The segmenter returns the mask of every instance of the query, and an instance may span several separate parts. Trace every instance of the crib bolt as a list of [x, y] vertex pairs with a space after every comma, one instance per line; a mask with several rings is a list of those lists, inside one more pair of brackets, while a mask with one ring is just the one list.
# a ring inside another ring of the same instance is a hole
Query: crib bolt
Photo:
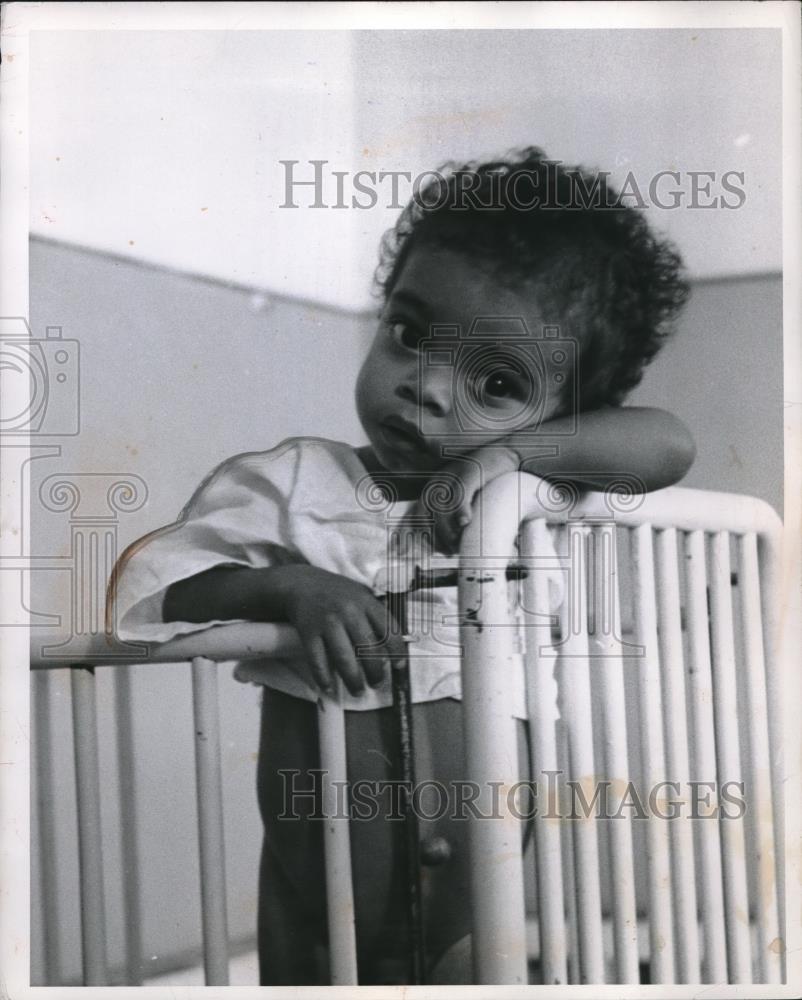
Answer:
[[438, 866], [450, 860], [452, 853], [451, 845], [447, 839], [443, 837], [437, 836], [422, 841], [420, 847], [420, 856], [423, 864], [430, 867]]

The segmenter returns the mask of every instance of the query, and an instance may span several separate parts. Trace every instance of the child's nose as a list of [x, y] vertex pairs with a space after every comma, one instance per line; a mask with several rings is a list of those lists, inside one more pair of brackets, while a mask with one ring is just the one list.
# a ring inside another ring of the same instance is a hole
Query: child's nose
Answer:
[[400, 384], [396, 390], [396, 394], [403, 399], [425, 408], [430, 415], [441, 417], [448, 415], [452, 409], [451, 393], [452, 395], [451, 372], [440, 375], [426, 374], [419, 386], [417, 378], [406, 380]]

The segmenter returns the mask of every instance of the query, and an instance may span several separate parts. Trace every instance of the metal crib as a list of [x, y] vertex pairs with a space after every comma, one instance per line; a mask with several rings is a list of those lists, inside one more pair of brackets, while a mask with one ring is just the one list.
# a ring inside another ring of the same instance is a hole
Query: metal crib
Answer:
[[[644, 496], [614, 492], [576, 495], [527, 475], [513, 474], [492, 482], [464, 537], [459, 558], [433, 568], [458, 574], [465, 734], [465, 776], [482, 790], [476, 806], [489, 808], [493, 785], [517, 780], [517, 751], [509, 682], [510, 663], [524, 661], [532, 776], [555, 775], [547, 808], [566, 794], [604, 786], [608, 810], [619, 818], [538, 816], [533, 823], [537, 913], [525, 913], [523, 853], [511, 796], [494, 794], [495, 820], [470, 823], [473, 975], [477, 984], [527, 984], [535, 961], [542, 983], [639, 983], [646, 965], [650, 983], [779, 983], [784, 981], [783, 757], [780, 727], [782, 678], [776, 656], [780, 522], [769, 506], [749, 497], [675, 488]], [[146, 657], [114, 658], [113, 663], [192, 663], [205, 978], [208, 985], [228, 984], [228, 953], [216, 664], [297, 650], [298, 640], [288, 626], [234, 624], [150, 648]], [[81, 652], [72, 643], [68, 662], [56, 653], [32, 653], [32, 669], [71, 667], [77, 792], [84, 983], [91, 986], [107, 983], [94, 669], [102, 664], [108, 638], [97, 621]], [[330, 703], [319, 714], [324, 803], [331, 984], [357, 983], [352, 884], [348, 820], [337, 816], [337, 783], [347, 781], [343, 711]], [[710, 781], [744, 783], [741, 815], [695, 818], [689, 814], [687, 791]], [[672, 788], [679, 783], [681, 814], [670, 821], [653, 812], [638, 820], [627, 801], [634, 791]], [[556, 552], [566, 591], [558, 616], [551, 609], [543, 552]]]

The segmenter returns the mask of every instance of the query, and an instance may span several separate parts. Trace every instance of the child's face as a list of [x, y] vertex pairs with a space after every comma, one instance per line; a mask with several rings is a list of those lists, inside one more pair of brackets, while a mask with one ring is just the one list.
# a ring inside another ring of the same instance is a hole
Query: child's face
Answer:
[[[556, 393], [545, 390], [555, 383], [548, 358], [538, 366], [529, 361], [534, 340], [541, 338], [544, 320], [531, 288], [504, 288], [477, 263], [449, 249], [421, 246], [412, 250], [387, 300], [373, 344], [359, 374], [356, 395], [358, 415], [380, 465], [392, 471], [427, 472], [443, 466], [442, 445], [464, 454], [549, 419], [557, 408]], [[432, 336], [432, 325], [460, 328], [443, 340]], [[509, 318], [524, 320], [523, 337], [517, 334]], [[479, 317], [486, 318], [480, 329], [473, 324]]]

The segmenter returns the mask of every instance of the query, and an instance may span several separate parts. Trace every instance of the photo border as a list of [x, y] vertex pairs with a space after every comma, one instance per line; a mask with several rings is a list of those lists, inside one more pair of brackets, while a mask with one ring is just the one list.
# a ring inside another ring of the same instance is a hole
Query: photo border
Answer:
[[[598, 3], [442, 3], [426, 4], [331, 3], [322, 5], [277, 3], [187, 4], [129, 3], [109, 4], [7, 3], [2, 10], [0, 189], [0, 297], [4, 315], [28, 316], [28, 110], [27, 91], [29, 34], [36, 31], [119, 30], [409, 29], [576, 28], [781, 28], [783, 43], [783, 289], [786, 532], [783, 565], [783, 645], [789, 798], [786, 813], [787, 914], [799, 914], [801, 869], [800, 864], [800, 756], [798, 706], [802, 704], [798, 651], [802, 647], [800, 593], [800, 524], [802, 520], [802, 477], [799, 470], [802, 435], [802, 309], [800, 298], [802, 211], [802, 107], [800, 103], [800, 6], [790, 2]], [[29, 893], [30, 889], [29, 737], [28, 629], [8, 628], [0, 631], [0, 899], [0, 995], [12, 998], [82, 998], [89, 987], [30, 987]], [[802, 980], [802, 926], [789, 918], [787, 929], [788, 984], [784, 986], [544, 986], [535, 988], [541, 997], [798, 997]], [[533, 996], [532, 987], [360, 987], [364, 998], [495, 996], [510, 998]], [[9, 539], [20, 528], [21, 501], [28, 480], [11, 481], [2, 465], [3, 532], [0, 536], [0, 559], [9, 552]], [[224, 997], [234, 1000], [265, 996], [265, 988], [168, 987], [174, 999]], [[104, 987], [98, 996], [147, 998], [165, 995], [165, 987]], [[12, 573], [0, 573], [0, 602], [17, 600], [19, 583]], [[320, 997], [320, 987], [298, 987], [275, 991], [281, 996]], [[352, 996], [351, 987], [325, 987], [327, 996]]]

